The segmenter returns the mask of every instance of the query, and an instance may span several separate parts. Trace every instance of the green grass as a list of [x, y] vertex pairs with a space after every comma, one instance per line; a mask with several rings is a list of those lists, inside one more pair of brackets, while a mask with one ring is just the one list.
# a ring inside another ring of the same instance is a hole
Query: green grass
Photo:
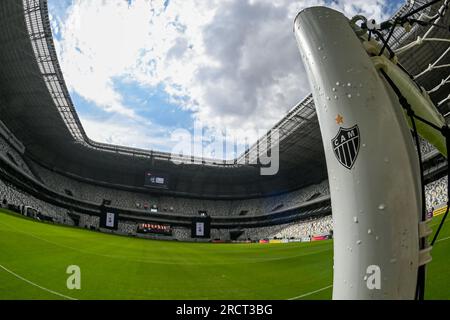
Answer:
[[[24, 279], [49, 290], [78, 299], [288, 299], [332, 285], [332, 241], [306, 243], [272, 244], [230, 244], [184, 243], [164, 241], [154, 241], [110, 235], [79, 229], [36, 222], [1, 210], [0, 215], [0, 265], [15, 273], [17, 277], [0, 267], [0, 299], [62, 299], [62, 297], [31, 284]], [[450, 299], [450, 240], [438, 242], [433, 251], [434, 261], [428, 266], [427, 298], [435, 299]], [[78, 265], [81, 269], [81, 290], [69, 290], [66, 286], [66, 268], [70, 265]], [[332, 288], [303, 297], [307, 299], [331, 299]], [[446, 224], [439, 239], [450, 237], [450, 224]]]

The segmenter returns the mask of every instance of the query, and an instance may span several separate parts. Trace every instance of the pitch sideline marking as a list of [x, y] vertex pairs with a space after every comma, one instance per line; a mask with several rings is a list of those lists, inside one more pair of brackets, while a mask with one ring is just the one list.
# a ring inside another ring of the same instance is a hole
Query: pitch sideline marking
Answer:
[[[329, 285], [329, 286], [313, 291], [303, 294], [302, 295], [287, 299], [288, 300], [295, 300], [314, 294], [323, 291], [332, 287], [333, 287], [333, 285]], [[436, 243], [439, 242], [445, 241], [450, 239], [450, 235], [449, 237], [443, 238], [436, 241]]]
[[332, 287], [333, 287], [333, 285], [329, 285], [329, 286], [324, 287], [320, 289], [303, 294], [302, 295], [287, 299], [290, 300], [295, 300], [311, 295], [328, 289]]
[[[435, 223], [430, 223], [429, 226], [432, 227], [440, 224], [440, 221], [436, 221]], [[444, 224], [448, 223], [450, 220], [446, 220], [445, 222], [444, 220]]]
[[436, 243], [443, 241], [448, 240], [450, 239], [450, 235], [449, 237], [443, 238], [436, 241]]
[[46, 291], [50, 293], [64, 298], [70, 300], [78, 300], [78, 299], [68, 296], [65, 295], [49, 289], [41, 286], [17, 274], [0, 264], [0, 268], [9, 273], [15, 277], [29, 284], [39, 288], [40, 289]]
[[[19, 279], [39, 288], [43, 290], [70, 300], [78, 300], [75, 298], [73, 298], [54, 291], [41, 286], [26, 279], [6, 268], [2, 265], [0, 263], [0, 268], [4, 269], [7, 272], [11, 274]], [[292, 298], [286, 299], [289, 300], [295, 300], [314, 294], [328, 289], [332, 287], [333, 287], [333, 285], [329, 285], [329, 286], [324, 287], [317, 290], [306, 293]], [[57, 244], [52, 242], [45, 239], [39, 238], [33, 235], [30, 235], [41, 240], [55, 244]], [[438, 242], [444, 241], [450, 239], [450, 237], [445, 237], [447, 238], [440, 239], [435, 242]], [[70, 247], [70, 249], [76, 249], [71, 247]]]

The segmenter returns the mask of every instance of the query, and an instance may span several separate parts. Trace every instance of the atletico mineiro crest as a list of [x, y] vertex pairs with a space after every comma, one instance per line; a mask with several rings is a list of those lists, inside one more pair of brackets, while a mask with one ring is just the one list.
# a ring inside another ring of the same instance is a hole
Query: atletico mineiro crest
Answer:
[[352, 168], [357, 158], [359, 152], [360, 146], [360, 134], [359, 129], [357, 124], [353, 128], [340, 128], [336, 136], [332, 140], [332, 146], [334, 153], [338, 160], [342, 165], [348, 169]]

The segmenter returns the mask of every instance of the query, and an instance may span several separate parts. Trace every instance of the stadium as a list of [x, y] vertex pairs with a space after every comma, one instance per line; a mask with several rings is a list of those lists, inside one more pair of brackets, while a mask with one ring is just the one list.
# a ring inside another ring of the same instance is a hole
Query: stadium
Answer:
[[[87, 136], [67, 88], [55, 48], [46, 0], [2, 0], [0, 4], [0, 260], [0, 300], [46, 299], [82, 300], [86, 299], [271, 300], [332, 299], [333, 288], [333, 255], [336, 263], [336, 242], [339, 235], [333, 195], [338, 194], [327, 169], [328, 160], [319, 123], [316, 90], [297, 104], [261, 138], [234, 159], [223, 160], [121, 146], [93, 141]], [[385, 47], [395, 52], [401, 66], [428, 94], [445, 121], [450, 114], [449, 77], [449, 18], [448, 1], [419, 1], [407, 0], [390, 20], [410, 14], [410, 27], [374, 30], [373, 36]], [[426, 264], [424, 299], [450, 299], [450, 226], [444, 220], [447, 215], [448, 170], [446, 156], [431, 143], [433, 139], [420, 138], [418, 147], [428, 223], [434, 234], [440, 229], [429, 259], [426, 254], [420, 255], [419, 269]], [[279, 155], [278, 171], [272, 175], [260, 174], [268, 166], [257, 161], [269, 148], [276, 147]], [[389, 190], [401, 182], [399, 177], [387, 176], [383, 188]], [[369, 298], [349, 284], [347, 297]], [[397, 199], [406, 212], [410, 208], [405, 203], [416, 203], [416, 199]], [[405, 298], [383, 293], [372, 298]], [[354, 168], [352, 163], [341, 160], [345, 170]], [[401, 252], [396, 259], [389, 257], [391, 265], [405, 256]], [[70, 278], [81, 271], [81, 282]], [[368, 258], [373, 259], [367, 246]]]

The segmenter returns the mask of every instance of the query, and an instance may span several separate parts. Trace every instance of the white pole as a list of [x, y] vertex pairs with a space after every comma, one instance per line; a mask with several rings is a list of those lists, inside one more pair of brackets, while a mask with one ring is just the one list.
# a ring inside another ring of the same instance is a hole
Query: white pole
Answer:
[[345, 16], [337, 11], [323, 7], [313, 7], [300, 12], [295, 20], [295, 33], [312, 89], [325, 150], [331, 194], [334, 228], [334, 276], [333, 299], [413, 299], [415, 294], [419, 255], [419, 218], [421, 210], [421, 196], [418, 160], [411, 134], [396, 95], [377, 71]]

